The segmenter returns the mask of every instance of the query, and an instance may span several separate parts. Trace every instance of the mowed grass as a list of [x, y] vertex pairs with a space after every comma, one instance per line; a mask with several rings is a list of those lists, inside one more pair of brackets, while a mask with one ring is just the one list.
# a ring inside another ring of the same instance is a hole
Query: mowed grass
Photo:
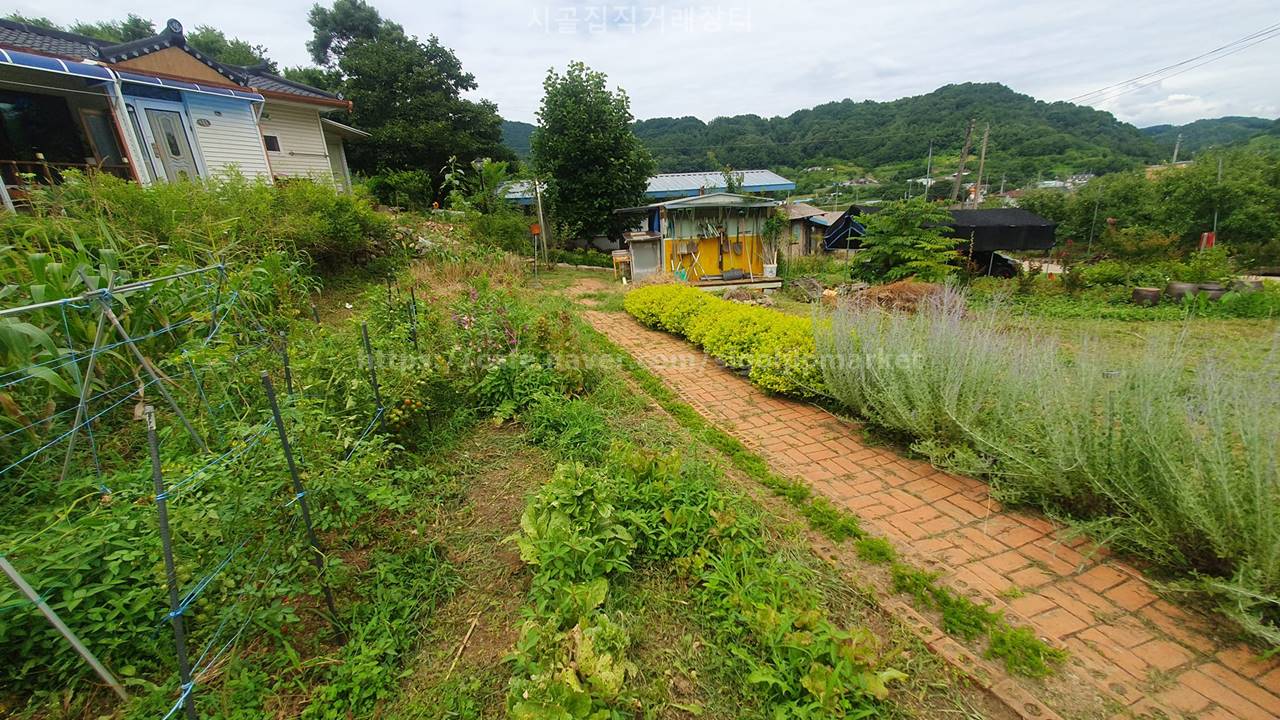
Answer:
[[1280, 352], [1280, 320], [1226, 319], [1197, 319], [1186, 321], [1129, 322], [1114, 320], [1077, 320], [1019, 316], [1010, 314], [1000, 320], [1000, 326], [1010, 332], [1046, 336], [1056, 341], [1064, 352], [1074, 357], [1082, 353], [1094, 353], [1113, 362], [1120, 363], [1140, 358], [1146, 354], [1176, 351], [1190, 366], [1214, 363], [1245, 369], [1256, 369], [1268, 362], [1274, 362]]

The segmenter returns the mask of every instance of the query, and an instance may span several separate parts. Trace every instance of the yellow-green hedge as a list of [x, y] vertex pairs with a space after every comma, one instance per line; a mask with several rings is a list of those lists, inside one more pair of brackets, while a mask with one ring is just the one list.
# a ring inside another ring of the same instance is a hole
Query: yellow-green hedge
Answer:
[[823, 396], [826, 392], [817, 358], [812, 321], [769, 309], [727, 301], [690, 286], [669, 284], [643, 287], [629, 292], [624, 299], [624, 308], [646, 326], [667, 331], [684, 337], [729, 367], [748, 368], [750, 380], [766, 390], [802, 397]]

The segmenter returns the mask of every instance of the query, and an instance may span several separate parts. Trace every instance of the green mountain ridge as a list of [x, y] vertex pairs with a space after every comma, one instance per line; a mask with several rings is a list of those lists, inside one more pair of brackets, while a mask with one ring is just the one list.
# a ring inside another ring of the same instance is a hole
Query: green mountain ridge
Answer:
[[1225, 117], [1201, 119], [1182, 125], [1163, 124], [1142, 128], [1142, 132], [1165, 148], [1171, 153], [1181, 133], [1182, 139], [1179, 154], [1180, 159], [1189, 159], [1202, 150], [1215, 146], [1224, 146], [1246, 141], [1255, 136], [1267, 133], [1277, 126], [1277, 120], [1257, 117], [1239, 116], [1223, 116]]
[[[1121, 121], [1108, 112], [1064, 102], [1044, 102], [997, 83], [968, 83], [943, 86], [929, 93], [885, 102], [842, 100], [770, 118], [752, 114], [719, 117], [707, 122], [694, 117], [660, 117], [636, 121], [632, 129], [652, 152], [661, 172], [709, 170], [728, 165], [738, 168], [768, 168], [791, 173], [803, 192], [827, 183], [831, 171], [806, 172], [805, 168], [835, 168], [834, 175], [851, 179], [866, 172], [882, 183], [884, 197], [903, 194], [907, 178], [923, 176], [932, 140], [934, 178], [955, 172], [969, 119], [976, 120], [970, 159], [965, 168], [973, 179], [984, 128], [990, 126], [984, 179], [1014, 187], [1078, 173], [1101, 174], [1168, 160], [1173, 145], [1165, 139], [1182, 131], [1187, 154], [1209, 145], [1246, 140], [1277, 123], [1257, 118], [1227, 118], [1143, 129]], [[524, 122], [504, 122], [504, 142], [524, 156], [534, 126]], [[822, 182], [807, 182], [812, 174], [824, 175]]]

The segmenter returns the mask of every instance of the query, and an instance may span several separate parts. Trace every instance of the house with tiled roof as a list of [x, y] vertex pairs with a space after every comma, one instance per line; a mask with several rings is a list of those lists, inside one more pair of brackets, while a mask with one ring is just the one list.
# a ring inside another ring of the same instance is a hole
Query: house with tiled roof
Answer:
[[324, 116], [351, 106], [340, 96], [274, 75], [263, 66], [243, 67], [219, 62], [187, 44], [182, 25], [172, 18], [157, 35], [124, 43], [113, 43], [82, 35], [0, 19], [0, 173], [4, 188], [20, 194], [26, 182], [58, 182], [66, 169], [103, 171], [145, 184], [215, 176], [233, 171], [267, 181], [304, 177], [350, 187], [345, 145], [368, 134]]

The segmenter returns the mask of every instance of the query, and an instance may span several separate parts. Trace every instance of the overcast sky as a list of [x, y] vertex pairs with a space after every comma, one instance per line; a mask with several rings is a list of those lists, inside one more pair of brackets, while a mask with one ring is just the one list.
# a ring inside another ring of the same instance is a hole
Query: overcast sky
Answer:
[[[373, 0], [381, 12], [421, 38], [434, 33], [455, 52], [480, 85], [474, 95], [496, 101], [504, 118], [534, 121], [546, 70], [577, 59], [608, 74], [612, 83], [627, 89], [637, 118], [692, 115], [702, 118], [748, 113], [773, 116], [842, 98], [884, 100], [925, 93], [945, 83], [996, 81], [1043, 100], [1066, 100], [1190, 58], [1280, 22], [1280, 8], [1274, 0], [1163, 0], [1157, 3], [1140, 0], [1006, 0], [863, 2], [844, 0], [764, 0], [599, 2], [487, 0]], [[1093, 105], [1140, 126], [1228, 115], [1279, 116], [1280, 108], [1280, 37], [1216, 61]], [[309, 0], [94, 0], [16, 0], [11, 10], [64, 22], [122, 17], [131, 11], [155, 20], [158, 26], [171, 15], [190, 28], [206, 23], [266, 48], [281, 65], [305, 64]]]

